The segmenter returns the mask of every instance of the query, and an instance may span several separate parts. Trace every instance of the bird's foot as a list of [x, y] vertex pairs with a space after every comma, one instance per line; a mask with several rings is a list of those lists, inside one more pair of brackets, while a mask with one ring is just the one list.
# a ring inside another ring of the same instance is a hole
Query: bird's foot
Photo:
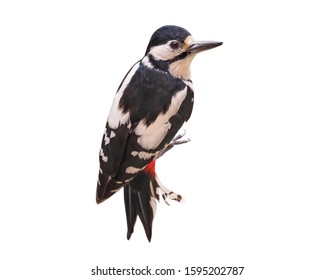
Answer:
[[186, 135], [186, 131], [187, 130], [183, 129], [173, 138], [173, 140], [169, 143], [175, 145], [186, 143], [190, 141], [190, 139], [188, 138], [181, 139]]
[[184, 129], [178, 133], [167, 146], [166, 145], [162, 151], [160, 151], [160, 152], [156, 158], [156, 159], [160, 157], [165, 154], [165, 153], [171, 149], [176, 145], [178, 145], [190, 142], [190, 139], [188, 138], [184, 138], [184, 137], [186, 134], [186, 130]]
[[159, 187], [156, 190], [156, 192], [158, 195], [163, 197], [164, 201], [167, 205], [171, 205], [169, 203], [169, 201], [174, 200], [179, 202], [183, 201], [183, 197], [180, 195], [172, 191], [167, 188], [160, 182], [158, 178], [156, 178]]

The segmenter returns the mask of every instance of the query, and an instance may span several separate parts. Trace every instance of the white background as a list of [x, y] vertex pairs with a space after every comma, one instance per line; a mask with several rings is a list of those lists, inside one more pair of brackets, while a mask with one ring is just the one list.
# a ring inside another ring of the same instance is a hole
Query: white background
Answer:
[[[335, 66], [334, 8], [330, 1], [170, 1], [2, 1], [0, 5], [0, 102], [1, 142], [0, 151], [1, 279], [126, 279], [122, 277], [91, 276], [89, 271], [97, 266], [124, 268], [149, 266], [153, 268], [174, 268], [183, 272], [163, 279], [186, 279], [183, 274], [185, 266], [245, 266], [244, 275], [237, 277], [210, 276], [218, 279], [334, 279], [335, 243], [334, 217], [335, 119]], [[154, 222], [152, 243], [148, 243], [139, 220], [130, 241], [126, 241], [126, 224], [122, 192], [100, 205], [95, 205], [95, 191], [98, 172], [98, 152], [105, 123], [115, 91], [130, 66], [143, 56], [149, 39], [154, 30], [165, 24], [175, 24], [187, 28], [197, 40], [223, 40], [223, 46], [199, 55], [192, 64], [192, 71], [196, 97], [193, 115], [186, 127], [191, 143], [175, 148], [157, 163], [157, 171], [165, 185], [184, 196], [187, 203], [159, 204]], [[187, 276], [191, 279], [208, 278]]]

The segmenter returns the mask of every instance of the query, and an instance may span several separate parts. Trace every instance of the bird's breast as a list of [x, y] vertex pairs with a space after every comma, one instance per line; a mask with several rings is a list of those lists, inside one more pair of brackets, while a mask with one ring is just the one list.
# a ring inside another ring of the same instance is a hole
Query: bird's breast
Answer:
[[186, 86], [184, 89], [179, 91], [175, 93], [171, 100], [171, 103], [166, 112], [161, 112], [153, 122], [148, 125], [145, 119], [144, 119], [139, 122], [134, 131], [138, 138], [138, 143], [143, 148], [148, 150], [157, 148], [158, 146], [166, 136], [172, 125], [170, 118], [175, 115], [176, 115], [180, 108], [187, 95], [188, 88]]

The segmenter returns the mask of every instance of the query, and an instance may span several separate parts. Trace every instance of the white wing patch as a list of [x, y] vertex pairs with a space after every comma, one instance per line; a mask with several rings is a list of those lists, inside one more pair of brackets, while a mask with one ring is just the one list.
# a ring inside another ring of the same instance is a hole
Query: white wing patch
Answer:
[[144, 151], [140, 151], [138, 155], [140, 159], [144, 159], [145, 160], [155, 157], [157, 153], [149, 153]]
[[100, 154], [101, 158], [104, 162], [108, 162], [108, 157], [104, 155], [103, 149], [100, 149]]
[[131, 155], [135, 157], [137, 156], [141, 159], [147, 160], [148, 159], [155, 157], [159, 152], [158, 150], [156, 153], [152, 153], [143, 151], [137, 152], [139, 151], [133, 151], [132, 150]]
[[131, 155], [135, 157], [136, 156], [137, 156], [139, 152], [135, 151], [133, 151], [132, 150]]
[[112, 131], [110, 132], [110, 136], [107, 135], [107, 130], [105, 127], [104, 136], [104, 145], [108, 145], [110, 143], [110, 139], [116, 136], [116, 134]]
[[184, 89], [176, 93], [172, 98], [170, 106], [168, 110], [165, 114], [159, 114], [155, 121], [148, 126], [146, 125], [144, 120], [141, 120], [135, 130], [136, 135], [138, 135], [138, 144], [146, 150], [151, 149], [155, 149], [161, 142], [167, 134], [169, 129], [171, 128], [171, 124], [169, 120], [172, 116], [176, 114], [185, 98], [187, 94], [187, 86]]
[[128, 166], [130, 167], [127, 167], [125, 172], [129, 174], [134, 174], [142, 170], [141, 168], [137, 168], [132, 166]]
[[114, 129], [119, 128], [120, 124], [124, 124], [129, 123], [129, 112], [123, 114], [122, 110], [120, 110], [119, 105], [119, 103], [124, 91], [128, 85], [131, 79], [139, 67], [140, 63], [138, 62], [139, 63], [135, 64], [126, 77], [123, 82], [120, 88], [116, 94], [114, 98], [113, 102], [108, 118], [108, 123], [111, 128]]

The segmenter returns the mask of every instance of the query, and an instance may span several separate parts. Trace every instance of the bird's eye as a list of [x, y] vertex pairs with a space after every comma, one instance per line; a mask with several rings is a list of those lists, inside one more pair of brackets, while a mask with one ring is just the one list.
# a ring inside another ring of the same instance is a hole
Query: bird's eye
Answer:
[[179, 48], [180, 47], [180, 43], [177, 41], [173, 41], [169, 43], [171, 44], [170, 45], [171, 49], [175, 50]]

